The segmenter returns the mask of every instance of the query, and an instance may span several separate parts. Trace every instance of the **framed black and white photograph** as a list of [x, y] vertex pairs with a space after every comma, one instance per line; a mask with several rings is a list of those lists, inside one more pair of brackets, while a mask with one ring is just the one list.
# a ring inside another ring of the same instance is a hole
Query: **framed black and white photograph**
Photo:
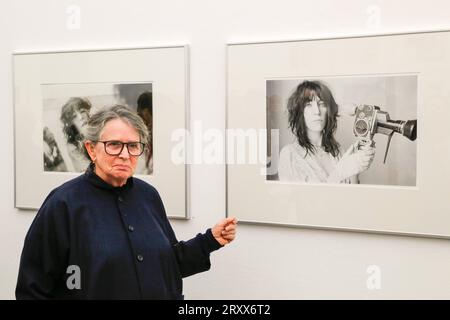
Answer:
[[15, 127], [16, 191], [16, 208], [35, 209], [39, 207], [47, 194], [56, 186], [84, 172], [89, 164], [82, 142], [84, 138], [84, 125], [92, 114], [102, 108], [123, 105], [137, 113], [143, 120], [148, 130], [149, 136], [144, 153], [139, 158], [135, 176], [155, 186], [166, 200], [166, 208], [168, 216], [176, 218], [188, 218], [187, 193], [188, 173], [186, 165], [174, 162], [172, 154], [172, 135], [175, 130], [187, 129], [188, 99], [188, 46], [173, 47], [84, 51], [34, 53], [14, 53]]
[[[446, 76], [450, 71], [450, 32], [442, 31], [285, 41], [229, 44], [227, 56], [227, 212], [236, 216], [241, 222], [288, 226], [450, 238], [450, 202], [446, 196], [450, 179], [450, 171], [446, 169], [450, 160], [450, 149], [446, 136], [447, 123], [450, 118], [450, 94], [446, 84]], [[238, 161], [234, 157], [243, 145], [246, 162]]]

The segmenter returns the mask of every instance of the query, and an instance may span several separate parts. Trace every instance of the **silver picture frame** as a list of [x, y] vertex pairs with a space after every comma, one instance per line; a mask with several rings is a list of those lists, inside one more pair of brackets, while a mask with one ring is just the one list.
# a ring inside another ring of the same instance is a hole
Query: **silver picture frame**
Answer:
[[[238, 217], [240, 222], [251, 224], [401, 235], [440, 238], [450, 238], [450, 202], [447, 195], [450, 172], [447, 168], [450, 158], [450, 148], [445, 133], [450, 113], [450, 109], [445, 107], [450, 101], [450, 97], [446, 84], [446, 78], [450, 71], [450, 31], [446, 30], [320, 38], [297, 40], [231, 43], [227, 45], [227, 107], [226, 130], [267, 130], [267, 108], [266, 83], [270, 80], [321, 79], [343, 77], [417, 75], [417, 119], [418, 125], [416, 171], [414, 183], [410, 185], [374, 185], [303, 183], [287, 183], [267, 180], [265, 173], [267, 162], [237, 164], [229, 157], [231, 141], [227, 141], [226, 192], [226, 213]], [[267, 147], [267, 140], [259, 145]], [[384, 153], [383, 149], [376, 153]], [[267, 154], [267, 148], [262, 153]]]
[[15, 208], [29, 210], [37, 210], [49, 192], [61, 184], [77, 176], [81, 172], [48, 172], [44, 170], [42, 130], [44, 126], [43, 113], [44, 108], [43, 87], [62, 86], [68, 97], [73, 85], [87, 88], [91, 85], [106, 84], [99, 87], [121, 84], [149, 84], [153, 94], [153, 142], [154, 146], [153, 161], [153, 173], [135, 176], [155, 186], [164, 202], [168, 217], [176, 219], [190, 219], [189, 183], [190, 177], [189, 166], [185, 160], [182, 164], [171, 161], [172, 131], [179, 129], [189, 130], [189, 45], [174, 45], [172, 46], [123, 48], [103, 48], [88, 50], [49, 51], [41, 52], [17, 52], [12, 55], [13, 62], [15, 166]]

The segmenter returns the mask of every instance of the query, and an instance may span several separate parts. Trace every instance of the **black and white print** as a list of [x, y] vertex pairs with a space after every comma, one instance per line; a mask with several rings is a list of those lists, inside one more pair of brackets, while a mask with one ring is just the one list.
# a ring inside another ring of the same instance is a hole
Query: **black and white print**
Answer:
[[153, 106], [152, 83], [83, 83], [79, 84], [48, 84], [42, 85], [43, 105], [43, 142], [44, 172], [84, 172], [89, 164], [89, 160], [86, 156], [82, 142], [84, 138], [84, 127], [90, 116], [100, 108], [112, 106], [118, 104], [124, 105], [135, 111], [141, 116], [149, 131], [149, 141], [145, 142], [147, 147], [143, 155], [139, 159], [136, 174], [151, 175], [153, 171], [153, 141], [152, 137], [153, 119]]
[[[350, 148], [363, 140], [371, 140], [375, 149], [375, 155], [369, 167], [357, 175], [357, 179], [344, 179], [340, 182], [379, 185], [402, 186], [416, 186], [417, 150], [417, 126], [418, 82], [417, 75], [369, 76], [315, 77], [307, 78], [266, 80], [267, 134], [268, 143], [267, 154], [268, 159], [266, 180], [294, 183], [325, 182], [329, 173]], [[321, 148], [311, 147], [315, 152], [307, 152], [307, 148], [300, 147], [300, 142], [308, 144], [308, 139], [303, 137], [309, 129], [305, 123], [308, 119], [305, 109], [297, 114], [288, 110], [289, 101], [295, 99], [295, 93], [301, 84], [306, 82], [319, 83], [322, 87], [322, 94], [311, 94], [309, 99], [319, 110], [322, 103], [334, 101], [337, 107], [334, 112], [329, 106], [323, 105], [325, 113], [336, 112], [335, 128], [325, 126], [331, 118], [313, 119], [313, 125], [318, 124], [323, 135], [327, 135], [330, 147]], [[291, 124], [300, 122], [305, 125], [293, 128]], [[277, 141], [273, 141], [275, 137], [270, 130], [278, 131]], [[339, 150], [333, 155], [333, 145], [339, 146]], [[304, 167], [296, 165], [300, 162], [306, 163]], [[376, 118], [369, 122], [371, 114]]]

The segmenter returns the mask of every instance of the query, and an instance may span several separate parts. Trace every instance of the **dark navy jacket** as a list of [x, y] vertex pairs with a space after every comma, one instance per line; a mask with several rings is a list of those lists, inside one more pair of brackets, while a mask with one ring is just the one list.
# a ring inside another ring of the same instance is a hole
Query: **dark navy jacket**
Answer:
[[[136, 178], [129, 178], [124, 187], [113, 187], [102, 180], [89, 168], [86, 173], [66, 183], [52, 191], [44, 202], [33, 222], [26, 237], [21, 259], [16, 292], [16, 299], [182, 299], [182, 278], [210, 269], [209, 253], [222, 247], [213, 237], [210, 229], [186, 242], [178, 242], [166, 216], [163, 204], [157, 190], [145, 182]], [[79, 270], [81, 289], [73, 288], [75, 272], [70, 266], [78, 266]], [[68, 288], [67, 282], [73, 283]]]

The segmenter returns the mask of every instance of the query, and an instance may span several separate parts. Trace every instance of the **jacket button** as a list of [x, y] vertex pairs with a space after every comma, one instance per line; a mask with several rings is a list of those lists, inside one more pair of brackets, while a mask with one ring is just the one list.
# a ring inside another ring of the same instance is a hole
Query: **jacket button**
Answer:
[[121, 196], [119, 196], [118, 199], [119, 202], [123, 202], [123, 200]]
[[129, 225], [128, 228], [129, 231], [132, 232], [134, 231], [134, 227], [131, 225]]
[[140, 254], [137, 255], [137, 260], [140, 262], [142, 262], [144, 259], [142, 255]]

